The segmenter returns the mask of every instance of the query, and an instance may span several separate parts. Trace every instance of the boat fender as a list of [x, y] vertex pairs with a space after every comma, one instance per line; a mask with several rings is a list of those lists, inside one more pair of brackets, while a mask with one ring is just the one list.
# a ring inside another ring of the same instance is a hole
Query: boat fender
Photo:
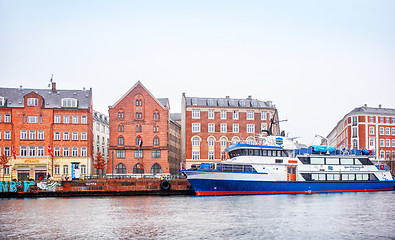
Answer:
[[160, 184], [161, 191], [162, 190], [166, 191], [170, 190], [171, 186], [171, 185], [168, 181], [164, 180], [162, 180]]
[[385, 166], [384, 165], [380, 165], [380, 169], [383, 170], [385, 169]]

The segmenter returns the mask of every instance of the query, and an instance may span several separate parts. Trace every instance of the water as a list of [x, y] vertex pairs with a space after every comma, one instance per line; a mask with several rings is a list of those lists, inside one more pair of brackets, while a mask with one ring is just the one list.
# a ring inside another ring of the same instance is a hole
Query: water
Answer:
[[79, 198], [0, 199], [0, 239], [164, 239], [326, 239], [395, 239], [395, 192], [374, 192], [367, 193], [318, 194], [312, 195], [270, 195], [203, 197], [192, 196], [148, 197], [101, 197]]

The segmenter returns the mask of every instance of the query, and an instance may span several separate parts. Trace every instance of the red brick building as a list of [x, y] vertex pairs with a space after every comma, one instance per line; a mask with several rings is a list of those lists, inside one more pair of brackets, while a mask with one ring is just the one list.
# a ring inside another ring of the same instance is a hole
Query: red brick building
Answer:
[[92, 156], [92, 90], [56, 90], [56, 83], [52, 83], [52, 89], [0, 88], [0, 155], [11, 156], [11, 166], [2, 172], [6, 180], [14, 179], [23, 180], [32, 179], [37, 180], [46, 178], [50, 174], [57, 180], [63, 178], [76, 178], [90, 174], [90, 168]]
[[110, 158], [107, 169], [107, 174], [117, 176], [148, 174], [174, 174], [179, 172], [180, 168], [180, 156], [179, 151], [180, 139], [180, 126], [176, 122], [171, 120], [169, 112], [170, 108], [168, 98], [156, 99], [139, 81], [118, 101], [114, 105], [109, 108], [110, 124], [110, 145], [109, 150]]
[[329, 144], [334, 146], [338, 149], [365, 149], [374, 150], [376, 154], [376, 159], [385, 160], [395, 160], [395, 109], [383, 108], [380, 106], [376, 108], [369, 107], [365, 106], [356, 108], [344, 116], [342, 120], [339, 121], [334, 129], [330, 133], [327, 138], [328, 138]]
[[[187, 97], [183, 93], [182, 100], [182, 111], [181, 116], [182, 120], [182, 153], [184, 154], [181, 159], [185, 159], [185, 167], [189, 168], [193, 165], [198, 165], [203, 162], [208, 162], [219, 161], [225, 157], [224, 150], [232, 141], [254, 141], [256, 134], [260, 134], [270, 128], [270, 120], [274, 116], [276, 122], [278, 122], [278, 114], [275, 114], [276, 110], [275, 106], [269, 101], [262, 101], [250, 98], [245, 99], [219, 98], [209, 98]], [[272, 130], [275, 135], [280, 133], [279, 125], [275, 124]]]

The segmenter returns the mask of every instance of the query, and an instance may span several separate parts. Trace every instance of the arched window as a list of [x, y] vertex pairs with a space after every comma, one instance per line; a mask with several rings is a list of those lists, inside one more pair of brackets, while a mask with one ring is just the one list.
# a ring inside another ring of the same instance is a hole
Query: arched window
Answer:
[[124, 130], [124, 126], [122, 125], [118, 125], [118, 130], [119, 132], [123, 132]]
[[220, 140], [221, 144], [221, 146], [226, 146], [227, 142], [227, 139], [224, 137], [223, 136]]
[[192, 140], [192, 146], [200, 146], [200, 139], [198, 137], [194, 137]]
[[159, 138], [157, 137], [156, 136], [153, 140], [153, 145], [159, 145]]
[[210, 146], [214, 146], [215, 142], [215, 139], [212, 137], [211, 136], [208, 140], [208, 145]]
[[118, 119], [124, 119], [124, 112], [120, 111], [119, 113], [118, 111]]
[[134, 165], [133, 170], [133, 174], [144, 174], [144, 168], [142, 164], [138, 163]]
[[352, 141], [353, 145], [353, 149], [358, 149], [358, 140], [355, 139]]
[[153, 115], [153, 119], [155, 120], [159, 120], [159, 112], [154, 112]]
[[160, 174], [162, 173], [162, 169], [160, 165], [158, 163], [154, 163], [156, 164], [153, 164], [150, 170], [150, 173], [153, 174]]
[[121, 135], [118, 139], [118, 145], [124, 145], [124, 139]]
[[248, 138], [247, 141], [247, 143], [252, 145], [253, 143], [254, 145], [254, 139], [252, 138]]
[[237, 137], [233, 137], [232, 139], [232, 143], [234, 143], [235, 144], [240, 142], [240, 139]]
[[119, 163], [115, 168], [115, 173], [118, 174], [127, 174], [127, 169], [125, 165], [121, 163]]

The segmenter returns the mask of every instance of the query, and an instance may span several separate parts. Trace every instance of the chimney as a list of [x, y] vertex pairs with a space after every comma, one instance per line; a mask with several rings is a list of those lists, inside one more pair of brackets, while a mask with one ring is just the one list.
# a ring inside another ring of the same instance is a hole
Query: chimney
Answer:
[[229, 99], [230, 97], [231, 96], [226, 96], [226, 99]]
[[380, 103], [378, 107], [381, 108], [382, 106]]
[[247, 99], [250, 100], [252, 99], [252, 95], [249, 95]]
[[52, 92], [56, 92], [56, 82], [52, 82]]

